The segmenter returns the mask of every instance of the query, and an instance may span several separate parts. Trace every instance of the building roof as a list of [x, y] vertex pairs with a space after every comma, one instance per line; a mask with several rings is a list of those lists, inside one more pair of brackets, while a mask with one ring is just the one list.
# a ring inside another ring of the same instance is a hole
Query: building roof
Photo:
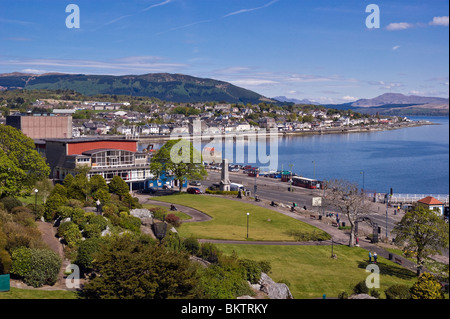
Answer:
[[429, 196], [427, 197], [422, 199], [417, 202], [428, 205], [442, 205], [444, 204], [435, 198], [433, 197]]

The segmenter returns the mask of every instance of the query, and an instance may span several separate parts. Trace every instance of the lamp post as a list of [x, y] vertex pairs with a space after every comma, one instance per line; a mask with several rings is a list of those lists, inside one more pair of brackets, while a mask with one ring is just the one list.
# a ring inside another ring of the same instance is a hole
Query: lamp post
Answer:
[[34, 213], [36, 217], [37, 215], [37, 199], [38, 189], [33, 190], [35, 191], [35, 206]]
[[362, 174], [363, 178], [363, 188], [362, 188], [364, 195], [365, 193], [365, 174], [364, 170], [359, 173]]
[[249, 237], [249, 215], [250, 215], [247, 211], [247, 240]]
[[316, 170], [315, 165], [315, 161], [314, 160], [312, 161], [313, 165], [313, 170], [314, 180], [316, 177], [316, 173], [315, 172]]
[[292, 185], [293, 181], [292, 177], [293, 179], [293, 174], [292, 169], [294, 165], [293, 164], [289, 164], [290, 170], [290, 191], [293, 192], [293, 190]]

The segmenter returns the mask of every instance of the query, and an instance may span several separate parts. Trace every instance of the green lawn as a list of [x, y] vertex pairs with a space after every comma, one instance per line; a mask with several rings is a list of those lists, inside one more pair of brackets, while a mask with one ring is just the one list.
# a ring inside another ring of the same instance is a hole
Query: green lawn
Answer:
[[78, 297], [77, 292], [58, 290], [50, 291], [35, 289], [25, 289], [11, 288], [10, 292], [0, 292], [0, 299], [77, 299]]
[[261, 207], [246, 203], [213, 196], [201, 195], [181, 194], [151, 199], [187, 206], [196, 209], [211, 216], [213, 219], [206, 222], [183, 224], [178, 230], [182, 237], [188, 237], [193, 236], [200, 239], [233, 240], [247, 240], [247, 212], [250, 213], [249, 218], [249, 241], [295, 241], [295, 238], [288, 233], [291, 231], [310, 233], [314, 231], [321, 234], [326, 234], [317, 228], [277, 212]]
[[[234, 250], [239, 257], [262, 261], [270, 261], [273, 270], [269, 275], [277, 282], [289, 282], [290, 289], [295, 299], [305, 299], [320, 298], [325, 294], [329, 297], [337, 297], [340, 292], [345, 291], [350, 295], [354, 286], [359, 282], [365, 280], [370, 273], [366, 272], [367, 260], [367, 251], [356, 247], [352, 248], [345, 246], [334, 246], [333, 252], [337, 255], [337, 259], [330, 258], [331, 254], [331, 246], [274, 246], [218, 244], [219, 249], [230, 256]], [[380, 290], [381, 298], [385, 298], [384, 290], [394, 284], [404, 284], [410, 286], [415, 282], [416, 278], [414, 273], [384, 258], [378, 258], [378, 264], [380, 271]]]

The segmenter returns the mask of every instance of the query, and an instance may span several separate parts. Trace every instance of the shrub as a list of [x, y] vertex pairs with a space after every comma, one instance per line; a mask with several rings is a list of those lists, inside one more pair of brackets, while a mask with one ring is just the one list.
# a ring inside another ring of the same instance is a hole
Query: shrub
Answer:
[[56, 282], [62, 263], [61, 258], [53, 251], [46, 249], [40, 249], [20, 248], [13, 251], [12, 256], [12, 260], [11, 273], [20, 277], [26, 284], [36, 288], [41, 287], [44, 285], [52, 285]]
[[67, 199], [58, 194], [54, 194], [49, 197], [44, 205], [44, 217], [46, 221], [50, 221], [54, 219], [57, 211], [60, 207], [65, 205]]
[[416, 283], [412, 286], [410, 290], [412, 299], [443, 299], [444, 295], [442, 289], [442, 287], [435, 277], [429, 273], [422, 273]]
[[86, 272], [92, 268], [92, 263], [94, 259], [93, 255], [99, 251], [100, 251], [100, 247], [101, 239], [99, 238], [88, 238], [80, 243], [78, 248], [77, 257], [74, 264], [77, 264], [82, 272]]
[[57, 234], [59, 237], [62, 237], [69, 247], [75, 247], [81, 241], [82, 237], [78, 226], [74, 223], [70, 221], [71, 222], [65, 222], [60, 225], [58, 229]]
[[10, 254], [4, 249], [0, 248], [0, 274], [6, 274], [10, 273], [10, 269], [12, 261], [11, 258]]
[[98, 215], [95, 215], [88, 219], [89, 224], [94, 224], [99, 226], [101, 231], [105, 230], [108, 224], [107, 220], [102, 216]]
[[193, 255], [197, 255], [200, 251], [200, 245], [197, 239], [190, 237], [191, 238], [186, 238], [183, 243], [188, 252]]
[[263, 272], [267, 274], [269, 274], [271, 271], [271, 265], [269, 261], [261, 261], [260, 260], [259, 265], [261, 269], [261, 272]]
[[4, 209], [5, 209], [9, 212], [11, 212], [13, 208], [17, 207], [22, 206], [22, 202], [17, 199], [13, 197], [6, 197], [1, 200], [2, 204], [3, 202]]
[[343, 292], [339, 293], [338, 298], [339, 299], [348, 299], [348, 293], [345, 291], [341, 291]]
[[173, 214], [168, 214], [164, 220], [173, 226], [177, 228], [181, 225], [180, 218], [177, 216]]
[[31, 268], [31, 249], [30, 249], [26, 247], [21, 247], [13, 250], [11, 256], [12, 260], [11, 267], [11, 273], [20, 277], [24, 277], [30, 272]]
[[221, 254], [221, 253], [216, 246], [215, 246], [211, 243], [203, 243], [200, 250], [199, 257], [208, 261], [209, 262], [213, 263], [217, 263]]
[[99, 225], [97, 224], [87, 224], [84, 229], [84, 233], [86, 238], [97, 238], [101, 237], [101, 231], [102, 231]]
[[241, 259], [240, 261], [239, 259], [239, 264], [244, 268], [246, 272], [246, 276], [247, 280], [251, 282], [253, 284], [255, 284], [260, 280], [261, 276], [261, 268], [259, 263], [255, 261], [247, 259]]
[[405, 285], [396, 284], [389, 287], [389, 288], [385, 290], [385, 294], [387, 299], [409, 299], [411, 298], [410, 287], [409, 287]]
[[152, 208], [149, 210], [153, 213], [153, 217], [156, 219], [163, 221], [165, 217], [168, 213], [168, 211], [166, 209], [162, 208]]
[[354, 293], [357, 294], [368, 294], [369, 292], [369, 288], [367, 286], [365, 281], [362, 281], [355, 285], [355, 287], [353, 289]]

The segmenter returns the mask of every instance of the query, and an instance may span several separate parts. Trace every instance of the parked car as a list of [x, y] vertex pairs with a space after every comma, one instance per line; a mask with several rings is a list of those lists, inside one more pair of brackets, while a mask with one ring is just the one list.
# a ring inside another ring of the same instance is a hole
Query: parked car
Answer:
[[202, 192], [200, 188], [190, 187], [192, 188], [188, 188], [187, 191], [187, 193], [192, 194], [201, 194]]
[[152, 194], [156, 193], [156, 190], [155, 189], [151, 187], [152, 188], [148, 188], [141, 190], [142, 195], [143, 194]]

